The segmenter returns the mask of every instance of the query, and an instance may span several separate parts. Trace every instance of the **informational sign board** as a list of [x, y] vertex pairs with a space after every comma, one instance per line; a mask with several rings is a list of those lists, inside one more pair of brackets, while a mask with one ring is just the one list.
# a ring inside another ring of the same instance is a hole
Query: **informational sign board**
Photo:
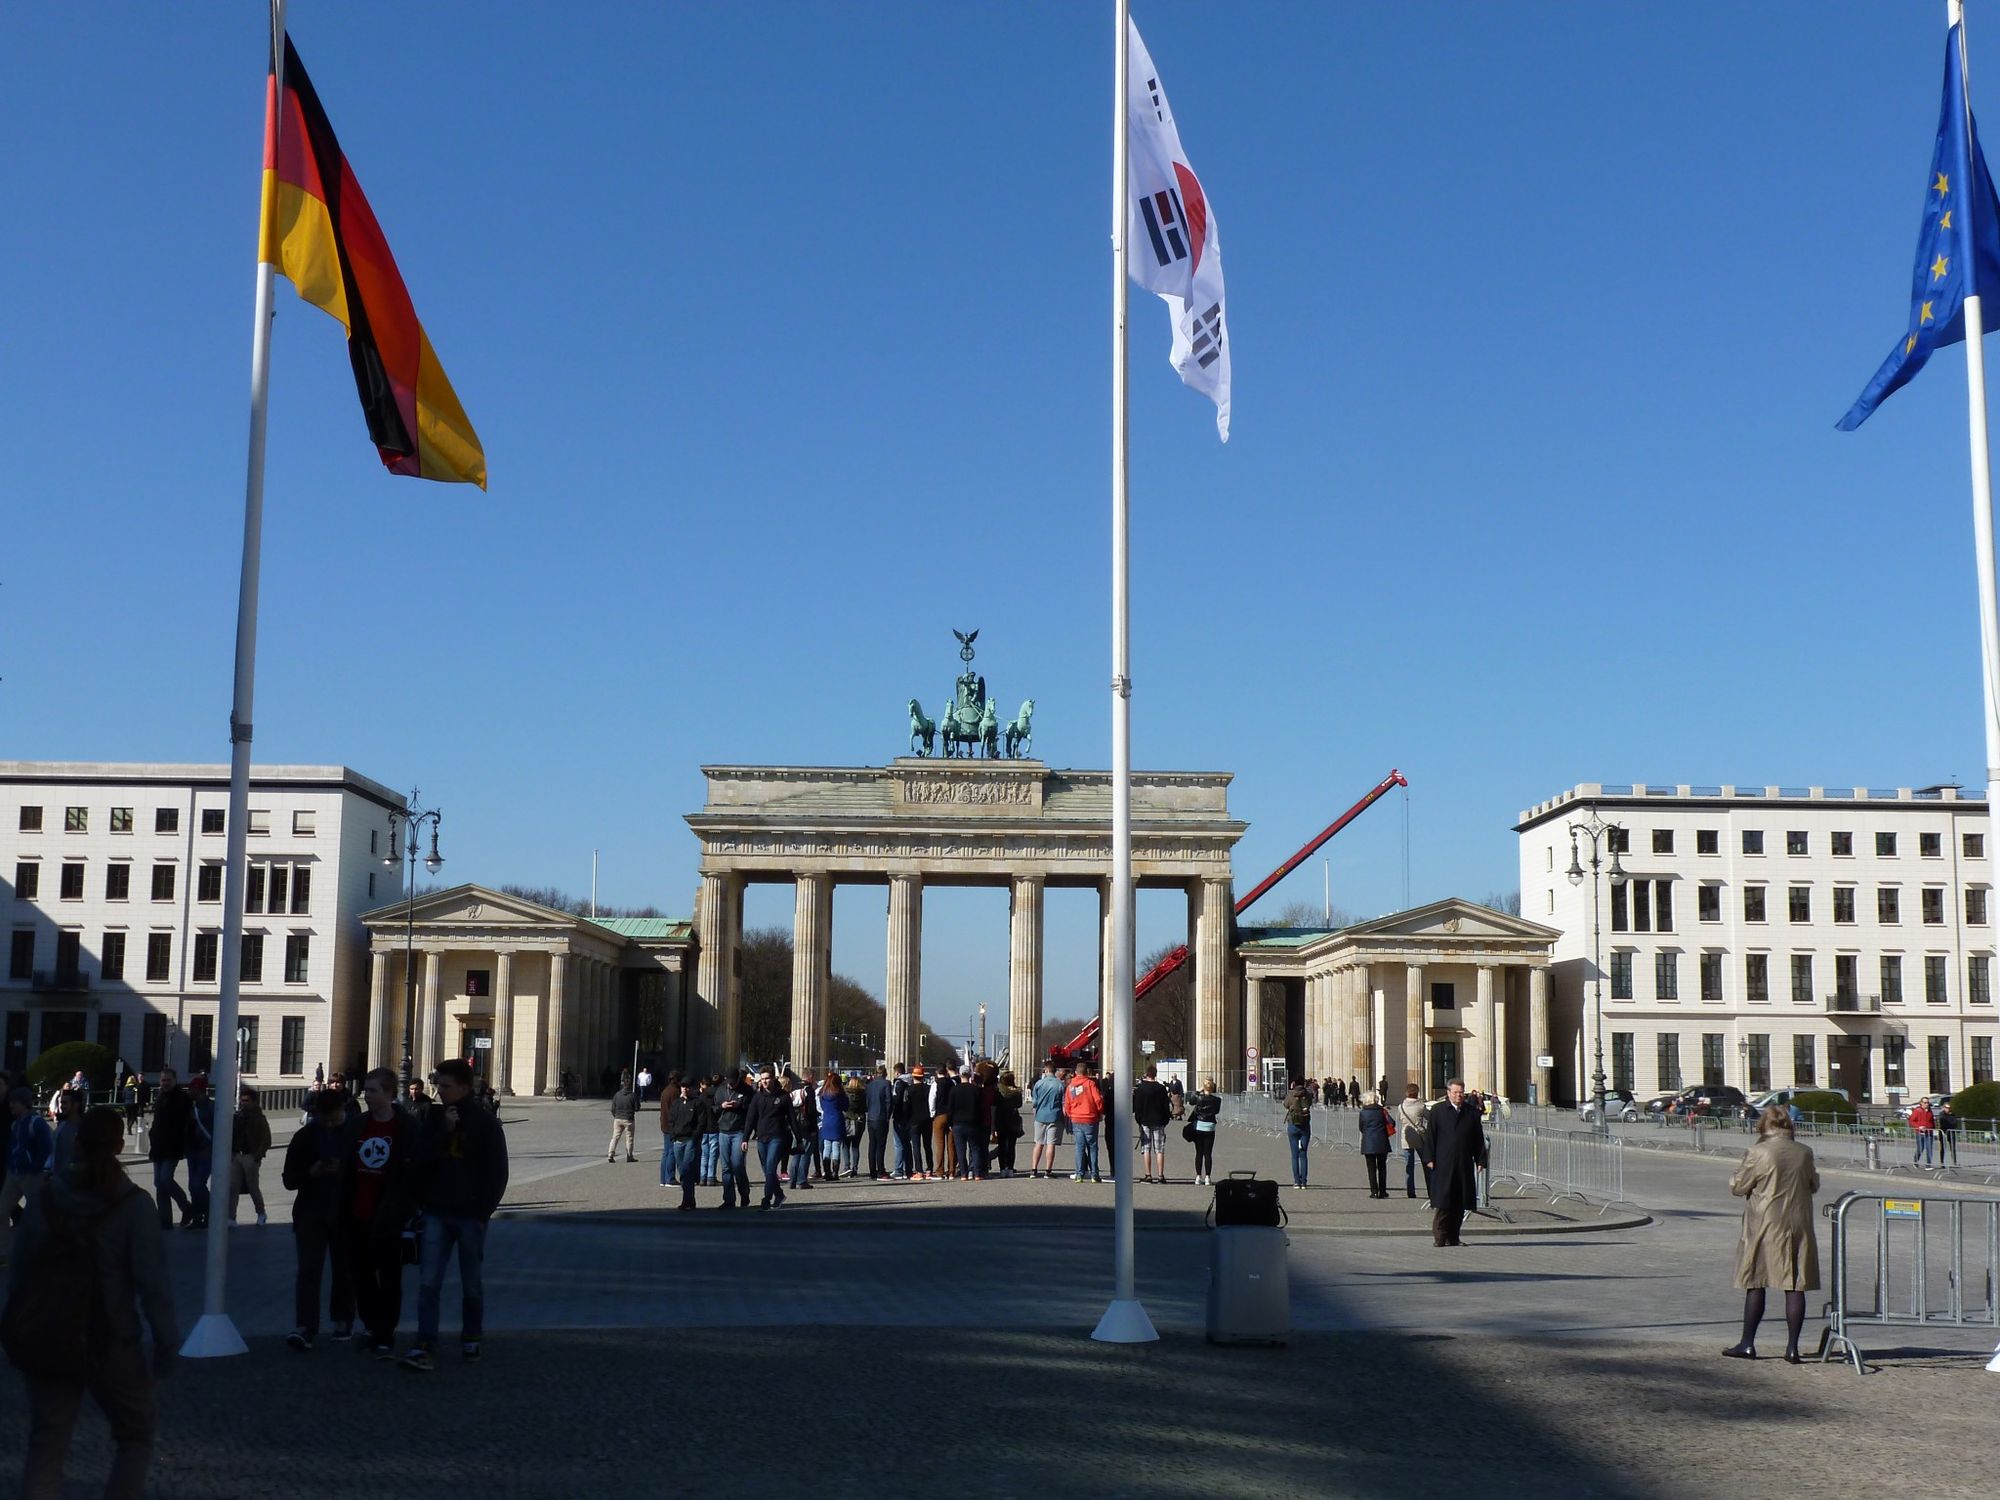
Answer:
[[493, 1038], [486, 1036], [473, 1038], [472, 1045], [475, 1050], [490, 1050], [493, 1046]]
[[1886, 1218], [1918, 1218], [1922, 1216], [1921, 1202], [1917, 1200], [1903, 1200], [1890, 1198], [1884, 1200], [1883, 1211]]
[[1145, 1039], [1140, 1042], [1140, 1049], [1143, 1054], [1150, 1056], [1155, 1052], [1156, 1045], [1154, 1040], [1149, 1039]]
[[1537, 1057], [1536, 1062], [1536, 1066], [1542, 1068], [1553, 1068], [1555, 1065], [1555, 1060], [1553, 1056], [1548, 1054], [1542, 1054]]

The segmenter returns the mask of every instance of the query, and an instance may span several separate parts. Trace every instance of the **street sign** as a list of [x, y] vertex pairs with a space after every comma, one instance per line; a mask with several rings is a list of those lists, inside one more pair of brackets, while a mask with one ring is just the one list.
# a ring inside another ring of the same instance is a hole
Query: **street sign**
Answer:
[[1536, 1062], [1536, 1066], [1542, 1068], [1550, 1068], [1554, 1067], [1555, 1063], [1553, 1056], [1548, 1054], [1542, 1054], [1537, 1057]]
[[1155, 1043], [1152, 1039], [1141, 1040], [1140, 1046], [1141, 1052], [1146, 1055], [1152, 1055], [1155, 1050]]
[[1904, 1218], [1922, 1218], [1922, 1204], [1916, 1200], [1905, 1200], [1888, 1198], [1883, 1201], [1883, 1213], [1885, 1217]]
[[472, 1045], [475, 1050], [490, 1050], [493, 1046], [493, 1040], [489, 1035], [473, 1038]]
[[1246, 1048], [1246, 1054], [1247, 1058], [1254, 1062], [1260, 1055], [1259, 1049], [1255, 1046], [1250, 1046]]

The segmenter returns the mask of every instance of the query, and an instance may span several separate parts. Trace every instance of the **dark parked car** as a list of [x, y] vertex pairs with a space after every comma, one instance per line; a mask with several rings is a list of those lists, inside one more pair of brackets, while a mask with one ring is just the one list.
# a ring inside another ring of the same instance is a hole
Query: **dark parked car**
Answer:
[[1742, 1118], [1754, 1113], [1742, 1089], [1727, 1085], [1686, 1087], [1667, 1105], [1666, 1114], [1674, 1119], [1711, 1118]]

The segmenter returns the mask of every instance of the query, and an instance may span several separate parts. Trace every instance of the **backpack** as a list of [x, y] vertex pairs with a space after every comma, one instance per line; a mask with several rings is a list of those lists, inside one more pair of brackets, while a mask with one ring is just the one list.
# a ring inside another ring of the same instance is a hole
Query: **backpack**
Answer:
[[88, 1377], [93, 1333], [101, 1330], [102, 1320], [97, 1291], [97, 1228], [114, 1206], [140, 1189], [130, 1183], [118, 1200], [96, 1215], [72, 1218], [56, 1209], [50, 1185], [42, 1186], [40, 1204], [48, 1236], [20, 1280], [0, 1319], [0, 1344], [10, 1362], [26, 1374], [54, 1380], [81, 1382]]

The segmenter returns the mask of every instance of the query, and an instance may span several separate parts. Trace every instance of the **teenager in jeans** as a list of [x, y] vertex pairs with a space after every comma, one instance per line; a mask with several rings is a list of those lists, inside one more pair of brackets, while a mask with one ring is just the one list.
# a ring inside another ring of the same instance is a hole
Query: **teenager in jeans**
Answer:
[[410, 1158], [415, 1126], [396, 1103], [397, 1077], [389, 1068], [374, 1068], [364, 1076], [360, 1113], [345, 1127], [349, 1151], [349, 1177], [341, 1229], [342, 1251], [348, 1262], [357, 1316], [365, 1329], [370, 1352], [378, 1359], [394, 1358], [395, 1332], [402, 1310], [403, 1230], [410, 1217]]
[[337, 1341], [351, 1337], [354, 1308], [349, 1261], [340, 1242], [339, 1232], [345, 1199], [348, 1149], [345, 1133], [347, 1098], [342, 1092], [326, 1088], [312, 1096], [313, 1119], [290, 1138], [282, 1170], [283, 1186], [296, 1194], [291, 1219], [296, 1251], [295, 1326], [287, 1338], [288, 1347], [302, 1353], [310, 1350], [319, 1331], [322, 1276], [330, 1259], [332, 1268], [331, 1311]]
[[1285, 1132], [1289, 1150], [1293, 1185], [1297, 1191], [1307, 1188], [1309, 1150], [1311, 1135], [1311, 1099], [1303, 1083], [1295, 1082], [1289, 1090], [1284, 1104]]
[[1098, 1157], [1099, 1130], [1105, 1114], [1105, 1101], [1101, 1089], [1092, 1077], [1088, 1063], [1079, 1063], [1064, 1091], [1063, 1106], [1065, 1116], [1075, 1137], [1075, 1169], [1071, 1180], [1101, 1182]]
[[439, 1328], [442, 1284], [452, 1254], [456, 1250], [462, 1294], [461, 1353], [467, 1362], [479, 1358], [483, 1327], [483, 1251], [488, 1224], [506, 1189], [509, 1168], [505, 1137], [497, 1117], [472, 1099], [472, 1071], [461, 1058], [440, 1062], [436, 1075], [439, 1099], [420, 1118], [414, 1161], [416, 1197], [424, 1216], [419, 1293], [419, 1331], [416, 1343], [401, 1357], [405, 1367], [422, 1372], [432, 1369]]
[[747, 1152], [745, 1148], [745, 1118], [753, 1096], [742, 1084], [740, 1075], [732, 1073], [717, 1080], [710, 1096], [717, 1146], [714, 1170], [723, 1189], [722, 1209], [748, 1208]]
[[738, 1154], [747, 1154], [747, 1143], [754, 1139], [764, 1173], [763, 1195], [759, 1207], [766, 1210], [784, 1203], [783, 1176], [786, 1158], [791, 1147], [794, 1128], [790, 1099], [774, 1073], [767, 1071], [760, 1076], [758, 1091], [751, 1097], [745, 1116], [745, 1144]]

